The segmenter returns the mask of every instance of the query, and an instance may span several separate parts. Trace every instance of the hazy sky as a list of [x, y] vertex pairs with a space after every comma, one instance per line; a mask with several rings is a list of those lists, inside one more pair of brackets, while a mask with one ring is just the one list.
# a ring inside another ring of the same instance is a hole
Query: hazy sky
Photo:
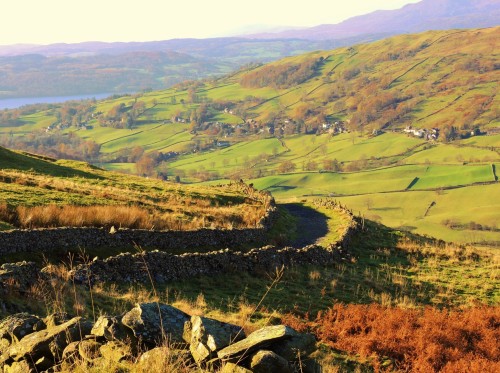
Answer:
[[337, 23], [347, 18], [380, 9], [397, 9], [408, 3], [415, 3], [421, 0], [178, 0], [4, 0], [1, 7], [0, 36], [0, 45], [23, 43], [48, 44], [58, 42], [103, 41], [147, 41], [189, 37], [202, 38], [224, 35], [248, 25], [263, 24], [267, 25], [310, 26], [327, 23]]

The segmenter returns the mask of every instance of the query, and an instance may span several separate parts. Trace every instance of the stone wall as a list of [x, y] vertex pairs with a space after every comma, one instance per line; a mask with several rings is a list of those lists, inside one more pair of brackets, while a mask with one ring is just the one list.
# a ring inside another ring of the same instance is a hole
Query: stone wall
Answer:
[[0, 232], [0, 255], [24, 252], [48, 252], [52, 250], [80, 248], [119, 248], [125, 250], [131, 250], [138, 246], [142, 248], [164, 250], [188, 248], [186, 251], [215, 247], [234, 247], [235, 243], [242, 244], [261, 244], [266, 238], [267, 231], [272, 227], [277, 215], [277, 210], [274, 199], [269, 193], [258, 191], [242, 182], [230, 184], [232, 187], [265, 206], [265, 213], [255, 228], [238, 229], [201, 229], [189, 231], [158, 231], [125, 229], [109, 230], [104, 228], [70, 227], [26, 230], [13, 230]]
[[79, 265], [72, 274], [77, 282], [84, 283], [93, 282], [150, 283], [150, 273], [156, 282], [161, 283], [204, 275], [214, 275], [222, 273], [239, 272], [255, 272], [259, 270], [269, 270], [301, 264], [329, 265], [347, 258], [347, 254], [340, 246], [327, 248], [315, 245], [311, 245], [298, 249], [289, 247], [281, 248], [270, 246], [254, 249], [247, 252], [236, 252], [228, 249], [204, 253], [189, 253], [178, 255], [157, 251], [133, 254], [125, 253], [102, 260], [97, 259], [88, 264]]
[[167, 252], [156, 251], [133, 254], [125, 253], [102, 260], [97, 259], [88, 264], [79, 265], [72, 274], [76, 281], [82, 283], [97, 282], [148, 283], [151, 275], [157, 283], [162, 283], [204, 275], [215, 275], [220, 273], [268, 271], [278, 268], [305, 264], [328, 265], [350, 258], [346, 249], [358, 227], [357, 221], [350, 211], [340, 205], [329, 200], [316, 202], [327, 208], [337, 209], [345, 213], [350, 219], [341, 237], [337, 242], [326, 247], [315, 245], [310, 245], [303, 248], [295, 248], [289, 247], [281, 248], [270, 246], [253, 249], [247, 252], [240, 252], [227, 249], [205, 253], [189, 253], [178, 255], [171, 254]]
[[119, 248], [125, 250], [130, 250], [137, 246], [150, 249], [169, 250], [173, 249], [186, 248], [193, 250], [209, 247], [227, 247], [234, 246], [235, 242], [242, 243], [254, 243], [261, 242], [266, 238], [267, 227], [224, 230], [204, 229], [192, 231], [157, 231], [122, 229], [117, 230], [113, 233], [102, 228], [65, 228], [22, 230], [14, 230], [0, 233], [0, 255], [23, 252], [47, 252], [58, 249], [87, 248], [92, 247]]
[[194, 252], [177, 255], [168, 252], [168, 250], [186, 247], [190, 250], [212, 246], [235, 247], [235, 243], [258, 241], [264, 239], [267, 231], [272, 224], [276, 211], [275, 207], [270, 208], [260, 227], [255, 229], [225, 230], [217, 230], [203, 229], [189, 232], [175, 231], [159, 232], [139, 230], [119, 230], [114, 233], [95, 228], [78, 228], [48, 229], [28, 231], [13, 231], [0, 234], [0, 254], [14, 252], [46, 251], [58, 247], [66, 248], [83, 247], [118, 247], [124, 249], [138, 245], [143, 248], [160, 250], [132, 254], [128, 252], [102, 260], [96, 258], [92, 262], [78, 265], [72, 272], [74, 280], [87, 284], [93, 282], [148, 283], [151, 275], [157, 282], [161, 283], [203, 275], [215, 275], [220, 273], [268, 271], [277, 268], [306, 264], [326, 265], [349, 259], [347, 248], [353, 235], [358, 228], [358, 222], [351, 212], [332, 200], [319, 200], [315, 203], [320, 206], [341, 211], [347, 218], [348, 223], [337, 242], [328, 246], [311, 245], [301, 248], [267, 246], [244, 252], [234, 251], [227, 249], [204, 253]]

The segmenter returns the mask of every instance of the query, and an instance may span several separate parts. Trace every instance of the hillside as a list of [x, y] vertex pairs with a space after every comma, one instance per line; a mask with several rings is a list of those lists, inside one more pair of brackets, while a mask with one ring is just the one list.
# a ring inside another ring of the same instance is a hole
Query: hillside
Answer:
[[498, 26], [500, 8], [497, 0], [438, 0], [426, 0], [395, 10], [386, 10], [352, 18], [335, 25], [320, 25], [312, 28], [288, 30], [284, 32], [204, 39], [178, 39], [149, 42], [110, 43], [98, 42], [89, 42], [70, 44], [0, 46], [0, 72], [2, 79], [0, 86], [0, 98], [59, 96], [135, 92], [147, 89], [161, 89], [185, 80], [219, 77], [249, 63], [274, 61], [285, 57], [317, 50], [324, 50], [374, 41], [394, 35], [436, 30], [474, 28]]
[[2, 78], [0, 85], [0, 98], [62, 96], [92, 94], [137, 92], [149, 89], [161, 89], [189, 79], [199, 79], [222, 76], [245, 64], [256, 61], [270, 61], [319, 49], [328, 49], [338, 44], [327, 41], [314, 42], [303, 40], [250, 40], [243, 38], [216, 38], [212, 39], [191, 39], [169, 40], [160, 42], [126, 43], [115, 43], [93, 42], [73, 44], [56, 44], [45, 46], [30, 45], [24, 46], [0, 47], [0, 71]]
[[11, 151], [0, 146], [0, 228], [35, 228], [68, 226], [75, 227], [109, 227], [137, 228], [151, 230], [190, 230], [204, 228], [238, 228], [255, 227], [266, 212], [265, 200], [247, 195], [239, 185], [220, 187], [192, 187], [159, 180], [128, 176], [103, 170], [83, 162], [59, 160]]
[[498, 193], [499, 135], [498, 95], [498, 56], [494, 53], [500, 27], [487, 29], [440, 31], [400, 36], [374, 43], [292, 57], [267, 65], [253, 67], [213, 81], [187, 82], [168, 90], [119, 97], [102, 101], [45, 106], [2, 112], [0, 127], [2, 145], [61, 158], [85, 159], [108, 169], [165, 177], [190, 182], [236, 178], [252, 179], [258, 188], [270, 190], [279, 199], [303, 198], [311, 195], [336, 196], [368, 217], [389, 225], [454, 241], [493, 244], [499, 243], [498, 210], [487, 196]]

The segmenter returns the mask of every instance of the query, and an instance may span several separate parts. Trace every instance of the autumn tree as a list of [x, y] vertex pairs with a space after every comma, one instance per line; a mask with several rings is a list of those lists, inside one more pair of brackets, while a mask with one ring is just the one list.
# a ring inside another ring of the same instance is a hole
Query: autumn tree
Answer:
[[148, 176], [152, 176], [154, 171], [155, 161], [152, 156], [145, 154], [136, 162], [136, 168], [137, 172], [139, 175]]
[[308, 171], [314, 171], [318, 169], [318, 164], [317, 162], [313, 160], [309, 160], [305, 165], [305, 169]]
[[331, 171], [335, 172], [340, 171], [341, 167], [341, 166], [338, 160], [336, 159], [330, 160], [332, 159], [325, 159], [323, 162], [323, 169], [327, 171]]
[[278, 172], [281, 173], [289, 173], [295, 171], [296, 167], [295, 163], [294, 163], [291, 161], [288, 160], [283, 162], [278, 166]]

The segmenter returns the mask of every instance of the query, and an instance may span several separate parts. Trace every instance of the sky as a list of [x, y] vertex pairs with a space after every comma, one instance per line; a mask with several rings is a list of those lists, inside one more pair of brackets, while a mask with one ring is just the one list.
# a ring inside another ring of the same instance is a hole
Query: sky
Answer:
[[356, 15], [364, 14], [381, 9], [397, 9], [406, 4], [419, 2], [420, 0], [308, 0], [303, 1], [281, 0], [123, 0], [4, 0], [1, 9], [0, 32], [0, 45], [24, 44], [48, 44], [61, 42], [72, 43], [87, 41], [149, 41], [179, 38], [204, 38], [218, 36], [228, 36], [249, 25], [292, 26], [308, 27], [323, 24], [334, 24]]

